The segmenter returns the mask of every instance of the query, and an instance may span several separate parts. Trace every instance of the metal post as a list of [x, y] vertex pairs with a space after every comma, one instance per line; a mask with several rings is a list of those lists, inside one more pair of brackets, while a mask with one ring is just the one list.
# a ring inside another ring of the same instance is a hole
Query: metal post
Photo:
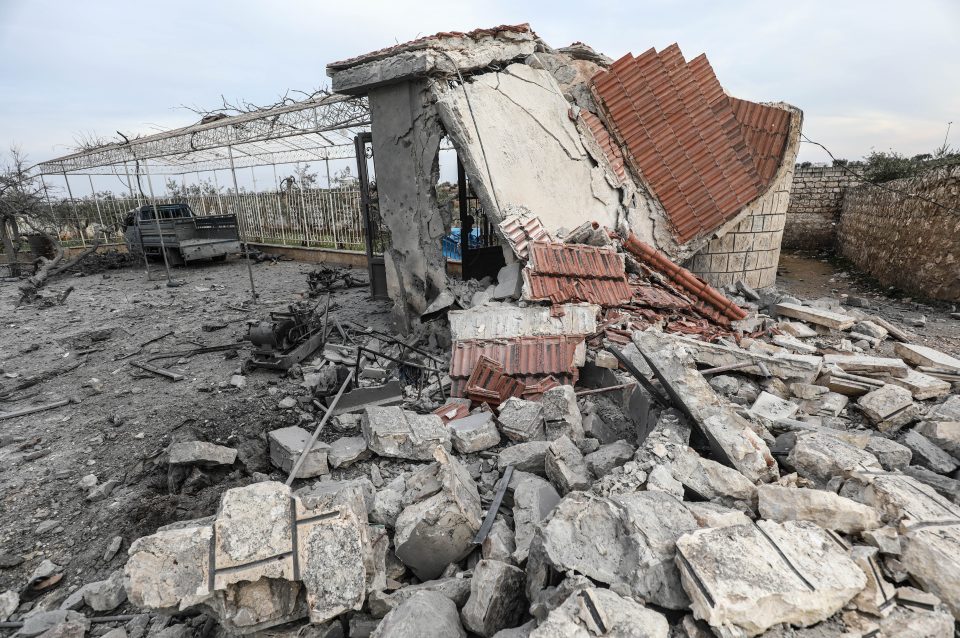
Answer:
[[103, 220], [100, 207], [98, 198], [94, 188], [92, 180], [92, 176], [88, 173], [88, 178], [90, 185], [92, 194], [98, 215], [100, 221], [101, 227], [105, 226]]
[[[245, 237], [245, 233], [241, 227], [238, 216], [238, 230], [240, 233], [248, 269], [252, 298], [255, 304], [257, 300], [257, 295], [254, 282], [248, 244]], [[235, 195], [239, 196], [239, 189], [236, 174], [232, 149], [232, 145], [227, 145], [228, 154], [234, 187]]]
[[218, 182], [216, 170], [215, 169], [212, 171], [214, 180], [219, 214], [222, 215], [224, 214], [223, 209], [220, 192], [220, 188]]
[[262, 213], [257, 186], [254, 168], [252, 165], [250, 168], [254, 191], [253, 192], [254, 196], [256, 217], [260, 240], [263, 241], [263, 224]]
[[75, 200], [73, 196], [68, 177], [65, 171], [62, 171], [65, 181], [68, 194], [71, 204], [77, 223], [82, 246], [86, 247], [85, 239], [83, 231], [80, 227], [80, 219], [79, 214]]
[[283, 212], [282, 200], [280, 196], [280, 184], [276, 169], [276, 165], [275, 162], [272, 166], [274, 177], [274, 181], [276, 188], [276, 196], [278, 208], [278, 222], [280, 225], [280, 237], [282, 245], [286, 245], [286, 239], [285, 222], [286, 218]]
[[160, 225], [159, 214], [153, 189], [151, 177], [149, 171], [147, 160], [142, 160], [144, 170], [148, 183], [148, 187], [151, 203], [153, 208], [155, 225], [159, 236], [161, 251], [163, 258], [166, 274], [168, 287], [175, 287], [180, 284], [173, 282], [170, 274], [170, 270], [162, 230]]
[[139, 189], [135, 192], [133, 188], [132, 181], [129, 170], [128, 165], [126, 161], [124, 161], [124, 167], [128, 182], [128, 187], [130, 194], [131, 199], [136, 198], [137, 202], [138, 209], [142, 204], [140, 196]]
[[300, 194], [302, 213], [304, 228], [304, 238], [306, 246], [310, 248], [310, 241], [309, 224], [307, 216], [306, 205], [304, 195], [304, 190], [302, 180], [298, 185], [298, 189]]

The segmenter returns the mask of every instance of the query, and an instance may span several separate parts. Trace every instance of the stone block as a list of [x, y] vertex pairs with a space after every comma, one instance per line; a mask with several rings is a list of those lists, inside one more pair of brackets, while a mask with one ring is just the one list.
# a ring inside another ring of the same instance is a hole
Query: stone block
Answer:
[[237, 457], [237, 450], [223, 446], [199, 441], [190, 441], [188, 442], [180, 442], [171, 444], [168, 450], [169, 463], [177, 465], [196, 465], [205, 466], [232, 465]]
[[847, 534], [858, 534], [864, 531], [877, 528], [882, 525], [879, 513], [875, 509], [829, 491], [804, 488], [788, 487], [772, 484], [758, 486], [759, 512], [763, 518], [779, 522], [794, 521], [809, 521], [827, 529], [831, 529]]
[[551, 443], [547, 441], [531, 441], [525, 443], [521, 443], [505, 448], [499, 452], [497, 463], [498, 469], [502, 471], [509, 465], [513, 465], [516, 470], [538, 474], [546, 477], [545, 464], [545, 458]]
[[618, 441], [600, 446], [596, 451], [586, 455], [584, 459], [589, 470], [595, 477], [601, 477], [605, 475], [615, 468], [621, 466], [632, 459], [635, 451], [633, 446], [623, 440]]
[[461, 613], [461, 618], [466, 629], [485, 638], [489, 638], [499, 630], [516, 626], [520, 623], [526, 611], [527, 603], [524, 591], [525, 573], [517, 567], [498, 561], [483, 559], [476, 565], [472, 579], [470, 596]]
[[431, 414], [421, 415], [395, 407], [371, 407], [364, 410], [361, 422], [361, 429], [369, 449], [380, 456], [426, 461], [434, 459], [434, 449], [439, 446], [449, 452], [452, 448], [450, 432], [439, 416]]
[[592, 587], [578, 590], [570, 595], [561, 605], [550, 611], [544, 622], [529, 633], [529, 638], [542, 638], [602, 636], [620, 636], [638, 638], [667, 638], [670, 634], [670, 626], [665, 616], [629, 598], [623, 597], [610, 590]]
[[[414, 636], [421, 638], [466, 638], [456, 606], [451, 600], [438, 592], [426, 590], [418, 591], [386, 615], [372, 634], [372, 638], [407, 638]], [[351, 637], [355, 632], [351, 631]]]
[[[292, 426], [271, 431], [268, 435], [271, 463], [275, 466], [289, 474], [292, 470], [302, 452], [311, 439], [311, 433], [304, 429], [296, 426]], [[311, 478], [329, 473], [328, 461], [329, 445], [318, 440], [307, 454], [303, 464], [298, 471], [297, 478]]]
[[544, 393], [541, 399], [547, 439], [554, 440], [566, 435], [569, 439], [576, 442], [583, 439], [582, 416], [578, 407], [575, 392], [572, 386], [566, 385], [553, 388]]
[[358, 461], [364, 460], [371, 455], [365, 440], [361, 435], [356, 437], [342, 437], [331, 443], [327, 452], [327, 459], [330, 465], [335, 468], [347, 467]]
[[560, 500], [560, 496], [554, 487], [549, 482], [535, 475], [525, 475], [516, 485], [513, 489], [513, 509], [516, 549], [513, 557], [518, 563], [522, 563], [527, 557], [528, 551], [537, 525], [549, 515]]
[[545, 458], [545, 470], [547, 477], [562, 496], [573, 490], [584, 490], [589, 488], [592, 480], [589, 470], [580, 451], [566, 435], [562, 435], [549, 445]]
[[516, 442], [526, 442], [536, 440], [543, 440], [545, 436], [543, 414], [543, 407], [541, 403], [512, 397], [506, 400], [500, 407], [498, 418], [502, 433], [510, 440]]
[[500, 435], [491, 412], [478, 412], [459, 419], [448, 422], [454, 447], [462, 454], [473, 453], [488, 449], [500, 444]]
[[857, 400], [858, 406], [868, 419], [880, 430], [886, 432], [895, 431], [912, 421], [916, 417], [917, 411], [910, 391], [897, 385], [886, 384], [880, 388], [867, 393]]

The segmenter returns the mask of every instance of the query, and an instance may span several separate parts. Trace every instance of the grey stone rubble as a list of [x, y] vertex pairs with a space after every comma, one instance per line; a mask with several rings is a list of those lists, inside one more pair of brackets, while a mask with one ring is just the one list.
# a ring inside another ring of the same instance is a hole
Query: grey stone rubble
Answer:
[[[24, 621], [20, 636], [84, 634], [87, 610], [143, 609], [144, 619], [110, 631], [111, 638], [200, 635], [173, 614], [193, 615], [227, 635], [306, 636], [649, 636], [754, 636], [871, 634], [950, 636], [960, 615], [960, 404], [955, 385], [917, 369], [953, 365], [953, 358], [924, 346], [891, 341], [897, 332], [832, 298], [806, 303], [738, 282], [726, 287], [749, 312], [738, 329], [705, 339], [619, 324], [621, 352], [657, 391], [651, 393], [606, 350], [600, 307], [587, 303], [545, 304], [530, 301], [527, 239], [508, 238], [507, 262], [494, 281], [444, 288], [438, 255], [390, 250], [391, 270], [412, 293], [399, 303], [430, 317], [418, 325], [433, 343], [573, 336], [580, 386], [561, 378], [540, 396], [530, 389], [498, 404], [448, 396], [458, 379], [430, 380], [432, 392], [408, 388], [402, 405], [357, 407], [357, 414], [335, 415], [309, 452], [292, 488], [282, 483], [301, 455], [320, 416], [303, 395], [270, 388], [287, 426], [264, 433], [269, 465], [243, 475], [241, 484], [224, 492], [212, 516], [174, 523], [133, 541], [118, 559], [123, 537], [94, 549], [107, 565], [97, 581], [70, 585], [51, 612], [39, 606], [28, 612], [15, 591], [0, 593], [0, 621], [12, 616]], [[609, 62], [591, 51], [585, 58], [550, 50], [525, 31], [456, 36], [376, 55], [334, 70], [334, 87], [360, 95], [374, 92], [373, 113], [405, 148], [423, 149], [449, 134], [473, 172], [477, 162], [474, 129], [464, 126], [467, 95], [486, 123], [511, 99], [534, 104], [522, 126], [558, 141], [562, 155], [586, 160], [563, 175], [589, 178], [593, 198], [616, 210], [612, 178], [583, 137], [565, 94], [593, 103], [593, 97], [553, 74], [592, 74]], [[232, 471], [245, 451], [197, 441], [171, 443], [166, 453], [173, 472]], [[384, 181], [416, 183], [417, 192], [406, 205], [411, 216], [436, 203], [436, 194], [409, 167], [381, 173]], [[612, 245], [603, 226], [541, 235], [548, 240]], [[121, 487], [120, 478], [101, 481], [91, 474], [72, 484], [102, 500]], [[301, 369], [304, 388], [313, 393], [329, 375], [320, 360]], [[409, 232], [433, 247], [442, 228], [418, 217]], [[365, 381], [394, 374], [377, 356], [363, 354]], [[496, 214], [530, 223], [535, 217], [512, 201]], [[433, 81], [457, 68], [474, 72], [464, 84]], [[38, 519], [37, 533], [54, 534], [59, 520], [52, 514]], [[492, 185], [478, 182], [481, 198], [493, 194]], [[46, 564], [35, 582], [59, 572]], [[229, 383], [240, 389], [249, 377], [236, 375]], [[442, 289], [428, 306], [425, 294]]]

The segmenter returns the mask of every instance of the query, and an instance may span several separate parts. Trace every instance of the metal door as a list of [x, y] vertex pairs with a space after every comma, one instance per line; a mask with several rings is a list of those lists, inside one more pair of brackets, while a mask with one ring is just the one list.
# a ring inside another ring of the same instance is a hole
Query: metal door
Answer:
[[372, 179], [373, 162], [372, 137], [371, 132], [363, 132], [355, 137], [355, 148], [361, 197], [361, 207], [364, 223], [364, 229], [370, 284], [371, 297], [377, 299], [388, 299], [383, 252], [389, 241], [389, 233], [382, 223], [379, 213], [379, 204], [376, 186], [375, 171]]

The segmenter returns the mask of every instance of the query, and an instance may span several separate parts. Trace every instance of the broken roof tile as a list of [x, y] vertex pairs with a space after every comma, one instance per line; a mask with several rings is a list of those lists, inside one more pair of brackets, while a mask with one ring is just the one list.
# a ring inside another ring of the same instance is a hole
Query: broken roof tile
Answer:
[[531, 242], [553, 241], [552, 237], [543, 224], [539, 217], [532, 215], [513, 214], [508, 216], [498, 224], [499, 230], [518, 258], [524, 260], [528, 258], [528, 247]]
[[522, 337], [505, 339], [456, 341], [453, 345], [451, 354], [450, 377], [455, 378], [468, 377], [473, 371], [478, 361], [484, 357], [501, 363], [504, 373], [510, 376], [549, 375], [569, 375], [576, 367], [575, 360], [578, 346], [583, 342], [583, 335], [561, 335], [557, 336]]
[[529, 245], [529, 262], [523, 273], [525, 283], [524, 294], [528, 300], [549, 300], [555, 304], [570, 301], [585, 301], [606, 307], [615, 306], [629, 301], [632, 293], [627, 282], [623, 256], [610, 248], [576, 244], [534, 242]]
[[[765, 191], [775, 176], [787, 144], [791, 115], [787, 110], [728, 97], [723, 91], [706, 57], [702, 55], [687, 63], [674, 43], [659, 53], [651, 49], [636, 58], [625, 56], [593, 78], [593, 91], [609, 123], [627, 150], [627, 160], [646, 181], [663, 205], [677, 240], [681, 243], [711, 233], [733, 217], [748, 203]], [[612, 166], [618, 159], [616, 142], [603, 143], [594, 123], [589, 125]]]

